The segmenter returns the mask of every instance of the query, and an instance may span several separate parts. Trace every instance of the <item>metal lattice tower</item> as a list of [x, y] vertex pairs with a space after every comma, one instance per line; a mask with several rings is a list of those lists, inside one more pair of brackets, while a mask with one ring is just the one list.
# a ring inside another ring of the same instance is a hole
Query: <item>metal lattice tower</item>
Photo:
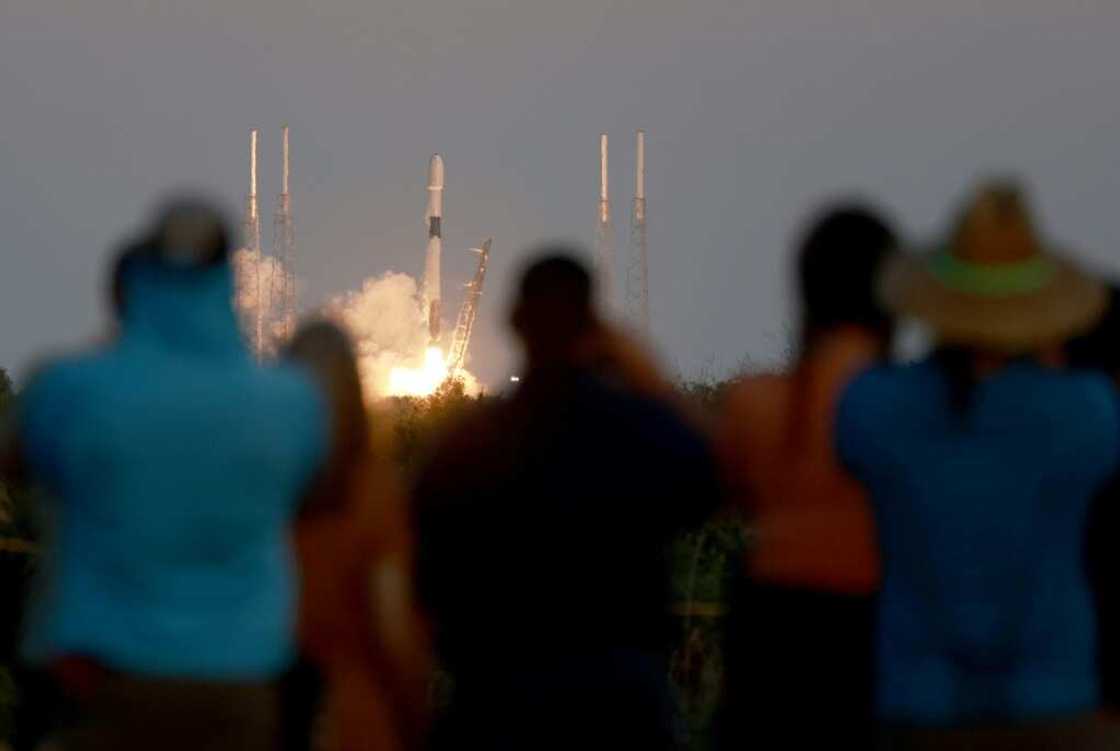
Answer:
[[271, 280], [271, 287], [269, 296], [270, 338], [277, 342], [288, 342], [294, 333], [296, 317], [296, 299], [294, 262], [295, 246], [293, 220], [291, 210], [289, 129], [286, 124], [282, 129], [282, 183], [273, 220], [273, 242], [272, 251], [276, 264]]
[[[248, 264], [242, 264], [238, 271], [237, 286], [238, 290], [237, 299], [239, 317], [253, 353], [259, 357], [262, 350], [263, 332], [262, 290], [259, 270], [261, 259], [260, 219], [257, 190], [257, 162], [258, 130], [254, 128], [250, 132], [250, 155], [249, 192], [246, 199], [243, 227], [244, 250], [248, 253]], [[252, 299], [252, 304], [246, 306], [246, 299]]]
[[634, 325], [644, 334], [648, 335], [650, 326], [648, 271], [648, 254], [646, 230], [646, 203], [644, 187], [645, 168], [644, 145], [644, 131], [637, 130], [635, 194], [632, 209], [629, 245], [627, 259], [626, 292], [627, 315]]
[[600, 137], [600, 181], [599, 204], [596, 240], [596, 269], [601, 295], [601, 301], [604, 309], [610, 310], [614, 303], [615, 242], [610, 206], [608, 186], [608, 136], [604, 132]]
[[486, 240], [480, 248], [471, 250], [479, 254], [479, 262], [474, 278], [466, 286], [466, 295], [459, 313], [450, 348], [448, 361], [450, 378], [456, 378], [465, 365], [471, 335], [477, 315], [479, 303], [483, 290], [492, 241], [492, 238]]

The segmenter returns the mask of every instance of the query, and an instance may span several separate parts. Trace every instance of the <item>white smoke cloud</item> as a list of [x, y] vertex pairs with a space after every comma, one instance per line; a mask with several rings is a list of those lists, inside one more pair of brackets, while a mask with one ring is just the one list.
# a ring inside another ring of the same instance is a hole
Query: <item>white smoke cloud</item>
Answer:
[[[449, 375], [444, 359], [447, 347], [433, 348], [429, 339], [427, 320], [420, 287], [413, 277], [397, 272], [387, 272], [379, 276], [365, 279], [360, 288], [332, 296], [319, 312], [343, 326], [354, 341], [365, 397], [370, 401], [394, 395], [425, 395], [435, 390]], [[283, 284], [296, 284], [295, 280], [275, 257], [240, 248], [232, 257], [237, 283], [235, 301], [246, 340], [252, 345], [256, 336], [257, 311], [262, 313], [262, 347], [264, 356], [275, 354], [286, 334], [285, 322], [278, 317], [278, 298]], [[475, 377], [463, 370], [457, 374], [469, 394], [479, 393], [480, 387]]]
[[246, 341], [252, 344], [256, 337], [256, 325], [258, 312], [262, 316], [261, 323], [262, 348], [264, 354], [274, 354], [283, 340], [294, 328], [294, 321], [285, 320], [280, 302], [286, 288], [295, 294], [297, 280], [276, 257], [242, 248], [233, 253], [232, 261], [236, 283], [234, 302]]
[[359, 290], [347, 292], [329, 299], [323, 312], [345, 327], [353, 338], [358, 355], [360, 371], [367, 397], [380, 397], [388, 394], [390, 374], [395, 367], [419, 367], [416, 356], [422, 356], [428, 343], [416, 281], [403, 273], [387, 272], [383, 276], [366, 279]]
[[[355, 343], [364, 390], [369, 400], [395, 395], [422, 395], [431, 391], [446, 378], [447, 370], [440, 356], [433, 356], [428, 337], [428, 330], [421, 293], [416, 280], [404, 273], [387, 272], [378, 277], [366, 278], [360, 289], [332, 297], [324, 307], [324, 313], [347, 328]], [[477, 379], [464, 371], [459, 374], [468, 393], [478, 393], [480, 389]]]

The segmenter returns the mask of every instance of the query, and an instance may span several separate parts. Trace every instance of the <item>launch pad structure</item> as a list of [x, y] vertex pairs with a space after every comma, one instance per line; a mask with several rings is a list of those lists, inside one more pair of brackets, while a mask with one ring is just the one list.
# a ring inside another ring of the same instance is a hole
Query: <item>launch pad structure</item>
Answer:
[[[277, 343], [287, 341], [294, 333], [296, 320], [295, 245], [290, 188], [290, 152], [289, 129], [286, 124], [282, 129], [282, 161], [281, 188], [273, 218], [273, 237], [270, 257], [265, 255], [261, 243], [261, 223], [258, 189], [258, 161], [259, 129], [250, 129], [249, 188], [242, 221], [243, 257], [237, 268], [236, 301], [238, 317], [252, 353], [259, 360], [275, 352]], [[266, 258], [271, 258], [272, 264], [266, 264]]]
[[282, 167], [281, 190], [277, 198], [277, 204], [273, 219], [273, 233], [272, 252], [278, 266], [271, 275], [271, 285], [267, 308], [270, 319], [270, 333], [273, 338], [282, 341], [289, 341], [294, 334], [296, 319], [296, 289], [294, 263], [295, 249], [294, 230], [291, 206], [289, 128], [285, 124], [282, 128]]
[[[282, 129], [282, 161], [281, 184], [274, 213], [271, 253], [266, 256], [261, 244], [261, 226], [258, 190], [258, 161], [259, 129], [250, 129], [249, 188], [243, 216], [243, 244], [236, 282], [237, 313], [251, 351], [258, 360], [275, 352], [277, 344], [292, 338], [297, 320], [297, 306], [294, 262], [296, 252], [290, 186], [290, 152], [289, 129], [285, 124]], [[435, 153], [428, 164], [428, 203], [425, 217], [428, 237], [421, 291], [423, 311], [430, 344], [438, 346], [441, 336], [441, 272], [444, 169], [442, 157]], [[478, 265], [472, 280], [466, 284], [466, 293], [452, 332], [446, 363], [451, 378], [459, 377], [464, 371], [486, 277], [493, 238], [471, 250], [478, 254]], [[606, 179], [606, 141], [603, 137], [603, 183]], [[610, 224], [609, 210], [602, 214]]]
[[478, 264], [474, 277], [466, 286], [466, 293], [452, 337], [448, 360], [449, 377], [453, 379], [459, 376], [465, 365], [471, 337], [477, 316], [479, 304], [483, 291], [492, 241], [491, 237], [485, 241], [480, 248], [471, 250], [479, 254]]
[[627, 256], [626, 291], [627, 316], [641, 333], [648, 336], [650, 327], [648, 269], [649, 271], [646, 226], [645, 169], [645, 134], [643, 130], [638, 130], [636, 136], [635, 191], [631, 215], [629, 246]]
[[614, 230], [611, 218], [608, 178], [608, 135], [604, 132], [600, 136], [600, 179], [599, 206], [596, 239], [596, 250], [595, 259], [601, 303], [606, 310], [611, 310], [614, 304], [615, 249], [614, 240]]
[[[253, 271], [249, 274], [239, 273], [237, 280], [237, 299], [242, 328], [249, 338], [250, 347], [255, 356], [260, 357], [263, 344], [263, 323], [261, 305], [261, 288], [259, 270], [262, 252], [261, 247], [260, 219], [257, 189], [257, 159], [259, 131], [254, 127], [250, 132], [250, 145], [249, 190], [245, 204], [242, 232], [245, 251], [249, 254], [249, 263]], [[244, 302], [250, 298], [255, 302], [252, 306], [246, 306]]]

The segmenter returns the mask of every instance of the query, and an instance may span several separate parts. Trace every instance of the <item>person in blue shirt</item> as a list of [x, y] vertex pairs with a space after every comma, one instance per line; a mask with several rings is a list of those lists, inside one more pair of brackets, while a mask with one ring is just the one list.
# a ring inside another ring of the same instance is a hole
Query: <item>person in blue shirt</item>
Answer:
[[52, 497], [48, 543], [23, 648], [29, 660], [49, 668], [82, 706], [82, 721], [62, 739], [65, 748], [270, 748], [274, 742], [275, 704], [269, 685], [288, 663], [293, 652], [296, 578], [287, 534], [299, 500], [327, 454], [329, 429], [325, 402], [310, 376], [292, 366], [260, 367], [243, 344], [232, 305], [233, 283], [226, 229], [215, 212], [197, 202], [179, 202], [166, 209], [150, 234], [127, 253], [117, 272], [121, 321], [117, 340], [95, 352], [58, 360], [40, 371], [29, 385], [20, 408], [18, 438], [23, 464]]
[[977, 191], [945, 246], [925, 255], [909, 255], [887, 263], [879, 292], [895, 314], [918, 317], [932, 329], [938, 344], [932, 356], [916, 364], [878, 367], [856, 379], [841, 398], [835, 436], [842, 461], [868, 489], [875, 514], [883, 562], [883, 583], [879, 609], [876, 706], [886, 748], [1092, 748], [1110, 742], [1092, 716], [1098, 704], [1093, 601], [1083, 561], [1083, 540], [1090, 501], [1115, 470], [1120, 453], [1120, 417], [1115, 393], [1106, 378], [1059, 369], [1062, 342], [1093, 325], [1105, 308], [1105, 287], [1047, 248], [1035, 232], [1020, 191], [1013, 183], [993, 182]]

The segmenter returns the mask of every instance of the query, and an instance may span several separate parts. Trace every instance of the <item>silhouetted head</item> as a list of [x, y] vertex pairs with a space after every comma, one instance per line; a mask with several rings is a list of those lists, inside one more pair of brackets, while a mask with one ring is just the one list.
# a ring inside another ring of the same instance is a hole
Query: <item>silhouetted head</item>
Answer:
[[164, 264], [181, 268], [202, 267], [217, 265], [228, 261], [230, 250], [230, 232], [222, 214], [216, 207], [200, 199], [179, 199], [168, 202], [157, 215], [150, 241], [156, 257]]
[[129, 259], [142, 259], [170, 267], [184, 269], [209, 267], [227, 262], [230, 254], [231, 234], [224, 216], [215, 206], [201, 199], [184, 198], [170, 200], [157, 211], [151, 224], [139, 237], [124, 248], [120, 257], [122, 261]]
[[166, 203], [156, 214], [151, 224], [137, 237], [123, 244], [115, 256], [110, 268], [108, 283], [108, 297], [114, 317], [119, 320], [123, 317], [126, 297], [125, 288], [129, 268], [135, 263], [153, 263], [180, 269], [208, 268], [228, 261], [230, 250], [230, 232], [221, 212], [207, 202], [197, 199], [176, 199]]
[[802, 351], [806, 350], [823, 332], [843, 326], [858, 326], [882, 338], [884, 346], [888, 345], [893, 327], [891, 315], [878, 303], [876, 290], [877, 276], [883, 260], [897, 248], [897, 237], [886, 221], [873, 209], [856, 204], [842, 204], [825, 209], [811, 224], [799, 247], [797, 269], [802, 321]]
[[566, 246], [546, 246], [534, 254], [539, 258], [527, 268], [521, 279], [518, 296], [511, 315], [512, 326], [526, 347], [530, 367], [570, 359], [583, 338], [598, 329], [598, 320], [593, 307], [594, 286], [591, 275], [585, 265], [576, 259], [576, 250]]

